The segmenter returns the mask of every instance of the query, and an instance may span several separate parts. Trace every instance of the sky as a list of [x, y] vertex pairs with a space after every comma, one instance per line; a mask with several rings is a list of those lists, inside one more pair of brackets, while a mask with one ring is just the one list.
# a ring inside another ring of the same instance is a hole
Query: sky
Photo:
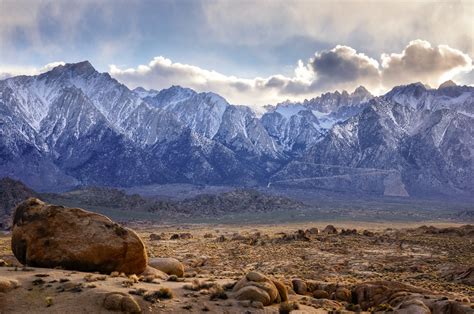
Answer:
[[314, 97], [324, 92], [346, 89], [350, 92], [362, 85], [375, 94], [384, 93], [394, 86], [418, 81], [434, 87], [451, 78], [458, 84], [474, 85], [474, 1], [391, 1], [385, 0], [373, 1], [351, 0], [340, 1], [242, 0], [224, 1], [208, 0], [144, 1], [132, 0], [55, 0], [0, 0], [0, 78], [22, 74], [33, 75], [46, 71], [60, 64], [89, 60], [98, 71], [107, 72], [130, 88], [140, 86], [150, 89], [161, 89], [176, 85], [193, 88], [198, 91], [213, 91], [223, 96], [231, 103], [258, 106], [289, 100], [301, 100]]

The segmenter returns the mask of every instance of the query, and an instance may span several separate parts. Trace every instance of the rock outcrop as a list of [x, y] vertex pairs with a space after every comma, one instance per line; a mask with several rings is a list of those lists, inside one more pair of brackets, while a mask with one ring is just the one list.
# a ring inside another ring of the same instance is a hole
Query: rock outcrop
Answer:
[[288, 300], [288, 294], [285, 286], [274, 278], [273, 280], [259, 272], [251, 271], [234, 285], [233, 291], [237, 300], [246, 300], [254, 302], [260, 302], [265, 306]]
[[452, 300], [445, 297], [434, 296], [431, 291], [419, 288], [409, 285], [392, 281], [375, 281], [371, 282], [362, 283], [354, 287], [353, 292], [353, 299], [361, 306], [362, 310], [366, 310], [372, 308], [383, 305], [388, 305], [393, 309], [401, 313], [472, 313], [472, 310], [468, 304]]
[[147, 266], [147, 256], [145, 247], [139, 236], [133, 231], [115, 223], [105, 216], [76, 208], [69, 208], [47, 204], [35, 198], [30, 198], [17, 206], [14, 214], [12, 238], [12, 250], [17, 259], [24, 265], [49, 268], [60, 267], [73, 270], [108, 273], [115, 271], [130, 274], [141, 274]]

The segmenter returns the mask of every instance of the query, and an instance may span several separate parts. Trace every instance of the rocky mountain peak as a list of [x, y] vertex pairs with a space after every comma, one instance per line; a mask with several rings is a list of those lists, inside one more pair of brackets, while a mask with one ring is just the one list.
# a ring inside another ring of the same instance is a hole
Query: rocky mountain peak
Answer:
[[88, 60], [76, 63], [68, 63], [64, 65], [60, 65], [54, 68], [51, 72], [67, 72], [71, 74], [73, 76], [87, 76], [93, 74], [98, 73], [96, 70]]
[[450, 80], [449, 80], [447, 81], [446, 81], [440, 85], [439, 86], [438, 88], [440, 89], [450, 87], [456, 87], [457, 85], [454, 81]]
[[372, 95], [365, 87], [361, 85], [362, 86], [357, 87], [351, 95], [352, 96], [360, 96], [364, 97], [368, 96], [372, 96]]

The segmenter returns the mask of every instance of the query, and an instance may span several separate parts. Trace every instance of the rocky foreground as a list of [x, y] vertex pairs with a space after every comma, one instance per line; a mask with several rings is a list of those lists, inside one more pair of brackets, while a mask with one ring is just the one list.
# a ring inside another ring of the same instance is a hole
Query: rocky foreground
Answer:
[[395, 224], [364, 224], [365, 230], [354, 224], [322, 225], [315, 223], [304, 225], [248, 226], [169, 226], [133, 225], [135, 231], [117, 224], [104, 216], [82, 210], [46, 204], [36, 199], [30, 199], [17, 206], [14, 216], [12, 233], [0, 238], [0, 313], [105, 313], [118, 311], [132, 313], [170, 312], [175, 313], [209, 312], [218, 313], [322, 313], [339, 311], [352, 312], [445, 313], [474, 313], [474, 226], [428, 226], [405, 228]]

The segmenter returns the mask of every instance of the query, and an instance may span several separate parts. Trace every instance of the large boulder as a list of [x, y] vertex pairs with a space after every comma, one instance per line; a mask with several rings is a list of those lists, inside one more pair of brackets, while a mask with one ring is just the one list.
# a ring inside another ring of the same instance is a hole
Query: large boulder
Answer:
[[147, 266], [147, 256], [145, 247], [139, 236], [133, 231], [115, 223], [105, 216], [80, 209], [47, 204], [35, 198], [30, 198], [17, 206], [14, 215], [12, 237], [12, 250], [17, 259], [24, 265], [49, 268], [60, 267], [73, 270], [108, 273], [115, 271], [130, 274], [141, 274]]
[[159, 270], [169, 275], [175, 275], [179, 277], [183, 277], [184, 275], [184, 267], [182, 263], [178, 260], [174, 258], [169, 257], [167, 258], [150, 258], [149, 263], [150, 266]]

